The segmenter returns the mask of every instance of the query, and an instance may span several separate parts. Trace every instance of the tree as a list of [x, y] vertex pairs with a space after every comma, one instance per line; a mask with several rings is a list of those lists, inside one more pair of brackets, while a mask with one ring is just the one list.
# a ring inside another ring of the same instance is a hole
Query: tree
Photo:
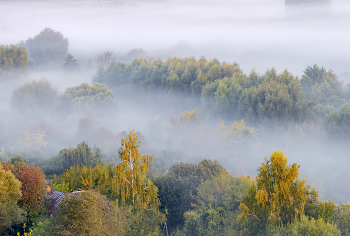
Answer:
[[306, 184], [306, 181], [298, 178], [300, 166], [296, 164], [288, 165], [288, 158], [280, 151], [274, 151], [269, 159], [265, 157], [264, 162], [258, 169], [259, 173], [256, 179], [256, 185], [252, 185], [247, 194], [240, 205], [241, 214], [238, 216], [238, 220], [245, 225], [248, 230], [245, 234], [254, 235], [260, 233], [264, 233], [269, 227], [273, 227], [279, 224], [287, 225], [291, 223], [299, 216], [303, 214], [317, 202], [317, 191]]
[[336, 208], [334, 214], [333, 222], [336, 224], [341, 231], [342, 232], [342, 236], [346, 236], [350, 235], [350, 203], [343, 203], [341, 202]]
[[157, 177], [154, 181], [159, 190], [159, 197], [161, 204], [160, 208], [163, 212], [167, 212], [167, 224], [170, 232], [174, 231], [178, 228], [182, 228], [184, 221], [183, 215], [186, 211], [194, 209], [194, 204], [197, 204], [196, 198], [197, 194], [197, 189], [202, 182], [212, 178], [224, 170], [223, 166], [216, 161], [204, 160], [198, 164], [180, 163], [173, 164], [166, 173], [162, 176]]
[[17, 71], [22, 71], [25, 69], [28, 62], [28, 53], [26, 49], [24, 47], [12, 45], [0, 45], [0, 78], [1, 78], [7, 75], [11, 75], [11, 74], [16, 72]]
[[198, 194], [196, 195], [197, 201], [194, 211], [188, 211], [184, 213], [185, 222], [183, 231], [188, 235], [233, 235], [233, 232], [239, 232], [239, 227], [237, 221], [237, 216], [239, 212], [239, 205], [243, 198], [247, 193], [250, 186], [253, 180], [248, 177], [250, 176], [232, 177], [227, 171], [223, 171], [216, 176], [203, 182], [197, 189]]
[[62, 66], [65, 71], [74, 71], [79, 70], [79, 64], [75, 58], [74, 60], [74, 58], [69, 52], [67, 56], [64, 60], [63, 66]]
[[143, 49], [139, 48], [140, 49], [134, 48], [124, 55], [120, 57], [120, 60], [129, 62], [130, 61], [131, 61], [137, 58], [141, 58], [146, 56], [147, 55], [145, 51]]
[[55, 235], [119, 235], [123, 234], [124, 229], [126, 226], [126, 209], [117, 207], [116, 205], [108, 201], [106, 197], [94, 191], [83, 191], [81, 192], [73, 193], [66, 196], [66, 197], [60, 205], [58, 213], [54, 220], [53, 231]]
[[77, 111], [82, 110], [87, 112], [91, 110], [95, 110], [97, 111], [100, 109], [107, 108], [115, 105], [113, 98], [113, 93], [107, 89], [106, 85], [102, 84], [95, 84], [92, 86], [86, 83], [83, 83], [79, 86], [67, 88], [65, 92], [59, 95], [57, 99], [57, 105], [61, 110], [70, 111], [75, 110]]
[[140, 146], [136, 132], [132, 131], [132, 134], [127, 137], [129, 138], [121, 139], [121, 147], [119, 150], [119, 156], [120, 162], [117, 166], [115, 185], [113, 185], [113, 191], [115, 191], [115, 197], [121, 206], [129, 205], [132, 206], [132, 212], [135, 217], [131, 218], [130, 227], [127, 234], [134, 235], [146, 235], [150, 233], [159, 231], [159, 225], [165, 221], [165, 218], [163, 214], [159, 212], [160, 202], [158, 198], [158, 189], [151, 180], [146, 180], [147, 172], [154, 156], [153, 155], [145, 154], [141, 155], [138, 150]]
[[21, 198], [22, 194], [20, 188], [22, 183], [9, 171], [4, 170], [2, 165], [0, 162], [0, 234], [4, 233], [8, 228], [15, 224], [23, 222], [25, 219], [25, 211], [19, 208], [17, 204]]
[[330, 137], [336, 138], [345, 139], [350, 137], [350, 108], [349, 104], [347, 104], [342, 107], [341, 107], [339, 112], [335, 111], [331, 112], [326, 119], [325, 123], [325, 127]]
[[41, 79], [39, 80], [33, 80], [22, 85], [14, 90], [12, 94], [11, 100], [11, 104], [13, 108], [22, 113], [32, 113], [36, 114], [38, 112], [46, 112], [51, 110], [54, 108], [54, 104], [58, 93], [57, 89], [53, 87], [49, 81], [45, 79]]
[[51, 62], [58, 64], [62, 62], [67, 54], [69, 42], [68, 44], [68, 38], [64, 38], [61, 32], [48, 28], [45, 28], [37, 35], [33, 38], [28, 38], [25, 42], [21, 42], [21, 45], [28, 49], [30, 58], [31, 58], [35, 61], [35, 65], [39, 67], [44, 66]]
[[117, 165], [111, 164], [107, 166], [101, 166], [96, 165], [94, 168], [85, 166], [81, 167], [77, 166], [73, 166], [58, 177], [54, 176], [52, 183], [55, 186], [67, 188], [73, 191], [80, 190], [89, 190], [93, 189], [98, 191], [105, 195], [111, 200], [117, 202], [119, 207], [126, 207], [130, 210], [127, 218], [129, 226], [126, 231], [126, 235], [148, 235], [154, 232], [159, 232], [159, 225], [165, 222], [165, 215], [159, 212], [159, 207], [160, 203], [158, 197], [158, 189], [151, 180], [147, 180], [146, 175], [154, 155], [141, 155], [138, 150], [140, 146], [136, 132], [132, 131], [130, 135], [121, 141], [121, 147], [119, 151], [119, 155], [120, 163]]
[[304, 215], [301, 215], [300, 218], [296, 219], [294, 222], [289, 224], [285, 226], [281, 226], [277, 227], [272, 230], [270, 230], [269, 235], [276, 236], [302, 235], [315, 236], [323, 235], [326, 236], [340, 236], [342, 235], [340, 230], [339, 230], [335, 224], [329, 223], [326, 222], [321, 219], [315, 220], [314, 218], [310, 218]]
[[60, 150], [58, 155], [49, 160], [45, 169], [46, 173], [53, 174], [60, 174], [68, 169], [72, 166], [88, 166], [94, 167], [97, 165], [101, 165], [102, 161], [101, 156], [102, 158], [101, 150], [98, 148], [91, 149], [86, 142], [83, 142], [78, 144], [76, 148], [64, 148]]
[[117, 61], [117, 56], [111, 51], [106, 51], [96, 57], [95, 61], [98, 67], [98, 69], [101, 69], [106, 70], [112, 63]]
[[4, 170], [12, 172], [15, 176], [21, 183], [21, 189], [22, 195], [18, 203], [21, 206], [28, 211], [39, 212], [43, 209], [44, 205], [44, 199], [46, 192], [46, 183], [45, 176], [42, 170], [38, 166], [34, 165], [31, 166], [23, 162], [16, 162], [12, 164], [8, 162], [4, 162], [2, 163]]
[[324, 104], [328, 104], [332, 102], [336, 99], [331, 97], [342, 97], [343, 95], [342, 86], [342, 82], [338, 80], [336, 74], [331, 70], [327, 71], [324, 67], [320, 67], [316, 64], [311, 67], [310, 65], [305, 69], [304, 74], [300, 80], [302, 89], [304, 94], [306, 98], [312, 98]]

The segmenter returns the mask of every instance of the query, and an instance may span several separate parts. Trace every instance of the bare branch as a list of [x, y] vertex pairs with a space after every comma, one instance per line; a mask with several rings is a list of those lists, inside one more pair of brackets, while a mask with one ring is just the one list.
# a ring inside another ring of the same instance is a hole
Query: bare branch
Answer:
[[115, 53], [111, 51], [106, 51], [96, 57], [95, 61], [98, 67], [98, 68], [107, 69], [110, 65], [112, 63], [116, 61], [117, 61], [117, 59], [118, 55], [115, 55]]

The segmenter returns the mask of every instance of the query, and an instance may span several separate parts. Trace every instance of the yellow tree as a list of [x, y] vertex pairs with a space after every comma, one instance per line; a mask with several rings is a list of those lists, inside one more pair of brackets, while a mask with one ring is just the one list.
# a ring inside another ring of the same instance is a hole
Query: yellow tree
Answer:
[[14, 224], [22, 222], [25, 220], [25, 211], [19, 208], [17, 204], [21, 198], [22, 194], [20, 188], [22, 183], [9, 171], [4, 170], [2, 165], [0, 162], [0, 235], [6, 235], [6, 230]]
[[[131, 135], [126, 138], [121, 140], [121, 147], [119, 150], [119, 154], [120, 162], [117, 167], [116, 184], [115, 186], [118, 191], [117, 194], [121, 204], [127, 203], [128, 204], [132, 204], [136, 209], [143, 208], [147, 207], [151, 201], [151, 198], [157, 197], [157, 189], [151, 181], [145, 182], [146, 176], [149, 166], [152, 162], [154, 155], [145, 154], [141, 155], [138, 150], [140, 146], [136, 132], [133, 130]], [[155, 196], [149, 196], [149, 194], [155, 194]]]
[[120, 163], [118, 164], [112, 192], [116, 194], [116, 198], [120, 205], [127, 205], [132, 206], [132, 215], [128, 218], [130, 226], [128, 226], [127, 235], [148, 235], [154, 232], [159, 233], [159, 225], [165, 222], [165, 215], [159, 212], [160, 202], [158, 198], [158, 189], [151, 180], [146, 180], [147, 171], [154, 157], [154, 155], [145, 154], [141, 155], [138, 150], [140, 146], [136, 132], [133, 130], [131, 135], [126, 138], [121, 140], [121, 147], [119, 150]]
[[259, 173], [256, 179], [256, 184], [251, 187], [240, 205], [241, 214], [238, 216], [238, 220], [246, 225], [246, 227], [252, 235], [262, 233], [270, 226], [275, 226], [281, 223], [284, 224], [290, 223], [317, 202], [317, 191], [306, 184], [306, 180], [298, 178], [300, 166], [296, 164], [288, 165], [288, 158], [280, 151], [276, 151], [271, 154], [270, 159], [265, 158], [263, 163], [258, 169]]

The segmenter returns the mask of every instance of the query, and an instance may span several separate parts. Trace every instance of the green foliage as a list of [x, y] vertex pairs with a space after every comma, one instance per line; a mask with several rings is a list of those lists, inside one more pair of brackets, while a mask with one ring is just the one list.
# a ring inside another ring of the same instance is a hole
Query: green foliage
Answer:
[[188, 235], [233, 235], [233, 233], [237, 233], [240, 229], [237, 223], [237, 215], [239, 212], [239, 205], [243, 198], [247, 193], [252, 181], [249, 176], [233, 177], [226, 171], [223, 171], [216, 176], [202, 183], [198, 188], [197, 203], [194, 211], [188, 211], [184, 213], [185, 222], [183, 231]]
[[52, 183], [50, 187], [51, 187], [52, 190], [55, 190], [61, 192], [67, 193], [72, 192], [72, 189], [69, 188], [69, 184], [64, 182], [60, 183]]
[[326, 104], [326, 103], [330, 104], [338, 99], [337, 97], [343, 97], [342, 90], [342, 83], [336, 79], [337, 77], [332, 70], [327, 71], [324, 67], [320, 67], [316, 64], [311, 67], [309, 65], [305, 70], [301, 80], [301, 84], [304, 93], [307, 98], [311, 98], [322, 104]]
[[18, 207], [17, 203], [21, 199], [22, 195], [20, 188], [22, 183], [17, 179], [15, 177], [9, 170], [4, 170], [2, 165], [0, 162], [0, 234], [4, 233], [8, 228], [15, 224], [23, 222], [25, 219], [25, 211], [24, 211]]
[[4, 169], [7, 171], [11, 171], [15, 176], [21, 183], [21, 188], [22, 195], [19, 201], [19, 205], [28, 211], [38, 212], [43, 210], [44, 204], [44, 199], [46, 192], [46, 182], [44, 172], [37, 166], [33, 165], [31, 166], [23, 162], [16, 162], [12, 164], [8, 162], [3, 162], [2, 164]]
[[174, 57], [162, 62], [160, 59], [150, 60], [138, 58], [131, 63], [121, 63], [119, 62], [113, 63], [105, 70], [102, 69], [98, 70], [93, 79], [94, 82], [106, 84], [108, 86], [112, 88], [130, 84], [131, 85], [140, 85], [144, 88], [151, 88], [160, 89], [172, 93], [176, 92], [177, 93], [192, 94], [200, 97], [202, 91], [202, 87], [208, 82], [223, 78], [226, 76], [231, 76], [239, 68], [237, 64], [230, 64], [226, 63], [220, 64], [218, 60], [216, 59], [208, 61], [203, 57], [197, 61], [194, 57], [181, 59], [176, 57]]
[[74, 71], [79, 70], [79, 65], [76, 59], [74, 59], [74, 58], [69, 52], [67, 56], [68, 57], [66, 57], [62, 67], [63, 67], [64, 70], [69, 71]]
[[333, 221], [338, 227], [341, 231], [341, 235], [344, 236], [349, 236], [350, 234], [350, 203], [342, 203], [342, 202], [336, 207], [334, 217], [334, 221]]
[[106, 197], [94, 191], [84, 191], [82, 192], [78, 192], [67, 195], [59, 207], [59, 211], [54, 220], [53, 231], [55, 235], [118, 235], [122, 234], [126, 225], [126, 212], [124, 208], [120, 208], [106, 199]]
[[61, 149], [58, 155], [48, 160], [47, 165], [45, 168], [45, 172], [50, 175], [55, 174], [60, 174], [68, 169], [72, 166], [90, 166], [94, 167], [97, 165], [101, 165], [102, 161], [101, 156], [102, 158], [101, 150], [98, 148], [91, 149], [86, 142], [83, 142], [78, 144], [76, 148], [65, 148]]
[[336, 138], [349, 138], [350, 136], [350, 108], [349, 104], [347, 104], [342, 107], [341, 107], [339, 112], [334, 111], [330, 113], [325, 122], [325, 127], [329, 136]]
[[85, 166], [81, 167], [77, 166], [71, 166], [71, 168], [58, 177], [54, 176], [52, 183], [53, 188], [68, 188], [73, 191], [80, 190], [89, 190], [94, 189], [105, 195], [111, 200], [117, 202], [118, 206], [129, 208], [128, 221], [129, 226], [126, 231], [126, 235], [146, 235], [159, 232], [159, 225], [165, 221], [165, 215], [159, 212], [159, 208], [160, 202], [157, 196], [158, 190], [151, 180], [146, 179], [147, 172], [154, 155], [140, 155], [138, 149], [141, 145], [138, 141], [137, 135], [134, 131], [128, 137], [122, 140], [119, 152], [120, 163], [117, 165], [111, 164], [108, 166], [97, 166], [93, 168]]
[[202, 182], [212, 178], [214, 176], [223, 171], [224, 169], [217, 161], [203, 160], [197, 165], [193, 164], [179, 163], [172, 165], [164, 175], [158, 177], [154, 180], [154, 184], [159, 188], [159, 197], [161, 204], [160, 208], [163, 212], [167, 212], [167, 224], [170, 231], [175, 231], [177, 227], [182, 227], [184, 223], [183, 215], [186, 211], [194, 209], [193, 204], [196, 204], [197, 189]]
[[63, 93], [58, 96], [57, 103], [58, 107], [62, 110], [67, 110], [69, 111], [74, 110], [79, 111], [77, 110], [82, 110], [87, 112], [90, 110], [97, 110], [100, 108], [112, 108], [115, 104], [113, 97], [113, 93], [107, 89], [106, 85], [102, 84], [95, 84], [92, 86], [86, 83], [83, 83], [79, 86], [69, 88]]
[[0, 45], [0, 78], [11, 75], [12, 74], [17, 71], [22, 71], [25, 69], [28, 62], [28, 53], [26, 49], [24, 47], [12, 45]]
[[202, 92], [202, 99], [203, 105], [209, 108], [214, 114], [225, 117], [231, 118], [243, 118], [254, 123], [274, 125], [286, 122], [299, 122], [303, 121], [312, 115], [312, 104], [304, 100], [299, 80], [286, 70], [279, 75], [274, 68], [266, 71], [260, 78], [253, 70], [248, 77], [240, 71], [235, 72], [232, 77], [219, 80], [206, 84]]
[[322, 201], [317, 204], [315, 219], [322, 219], [325, 223], [333, 222], [335, 214], [337, 207], [337, 205], [333, 202], [329, 200], [330, 201]]
[[50, 63], [54, 63], [58, 64], [62, 62], [66, 55], [68, 50], [68, 39], [63, 36], [61, 32], [48, 28], [45, 28], [37, 35], [33, 38], [28, 38], [25, 42], [21, 42], [21, 45], [28, 49], [30, 58], [35, 61], [35, 65], [39, 67], [46, 66]]
[[37, 80], [39, 81], [33, 80], [26, 83], [19, 87], [14, 90], [11, 99], [11, 104], [13, 108], [22, 113], [32, 113], [37, 114], [38, 111], [41, 110], [46, 112], [50, 110], [54, 107], [55, 101], [58, 94], [57, 89], [53, 88], [52, 84], [48, 80], [44, 79]]
[[269, 235], [278, 236], [291, 236], [289, 235], [298, 236], [302, 236], [306, 235], [311, 236], [317, 236], [321, 235], [326, 236], [340, 236], [341, 234], [340, 230], [339, 230], [335, 224], [329, 223], [326, 222], [321, 219], [316, 220], [313, 218], [309, 218], [305, 215], [301, 215], [300, 218], [297, 219], [292, 223], [285, 226], [281, 226], [277, 227], [272, 230], [270, 230]]
[[271, 154], [270, 159], [265, 158], [263, 163], [258, 169], [259, 172], [256, 181], [256, 185], [252, 185], [247, 194], [240, 205], [241, 214], [238, 216], [238, 220], [248, 228], [251, 235], [264, 232], [268, 227], [275, 226], [279, 224], [287, 224], [292, 223], [297, 216], [306, 212], [316, 204], [317, 200], [317, 191], [306, 185], [306, 181], [298, 178], [300, 166], [295, 163], [292, 165], [288, 165], [288, 158], [280, 151], [276, 151]]
[[114, 165], [104, 166], [106, 165], [100, 166], [98, 165], [93, 168], [85, 166], [81, 167], [77, 166], [71, 166], [67, 171], [63, 173], [59, 176], [54, 176], [51, 185], [53, 188], [58, 187], [63, 188], [67, 188], [72, 191], [87, 190], [93, 189], [98, 191], [102, 194], [107, 196], [110, 200], [116, 200], [115, 195], [116, 195], [115, 191], [117, 191], [113, 186], [114, 181], [114, 177], [116, 174], [116, 166]]
[[39, 219], [34, 222], [32, 227], [30, 228], [31, 232], [30, 236], [48, 236], [52, 235], [53, 221], [53, 215], [52, 215], [48, 218], [45, 216]]

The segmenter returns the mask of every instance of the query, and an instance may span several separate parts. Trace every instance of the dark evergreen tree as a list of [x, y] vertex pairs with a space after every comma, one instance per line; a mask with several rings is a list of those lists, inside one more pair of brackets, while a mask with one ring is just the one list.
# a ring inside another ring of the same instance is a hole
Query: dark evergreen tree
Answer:
[[72, 71], [81, 69], [79, 67], [79, 65], [76, 59], [75, 59], [69, 52], [67, 56], [64, 60], [66, 61], [63, 64], [63, 69], [67, 71]]

